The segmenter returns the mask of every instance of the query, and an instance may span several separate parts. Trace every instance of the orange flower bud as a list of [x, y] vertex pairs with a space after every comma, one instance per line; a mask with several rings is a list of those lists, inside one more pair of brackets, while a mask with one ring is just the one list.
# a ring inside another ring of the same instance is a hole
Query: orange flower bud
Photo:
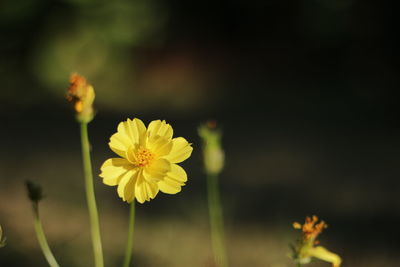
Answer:
[[95, 93], [93, 87], [89, 84], [87, 82], [85, 78], [76, 73], [72, 73], [70, 77], [70, 85], [67, 92], [66, 97], [68, 101], [72, 103], [76, 112], [78, 121], [88, 123], [93, 119], [94, 115], [93, 104], [95, 97]]

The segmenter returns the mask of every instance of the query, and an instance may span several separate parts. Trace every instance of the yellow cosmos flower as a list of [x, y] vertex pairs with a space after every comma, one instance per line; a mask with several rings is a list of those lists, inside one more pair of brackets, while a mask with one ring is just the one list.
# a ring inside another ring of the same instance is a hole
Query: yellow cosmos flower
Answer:
[[312, 258], [316, 258], [321, 260], [326, 261], [331, 263], [333, 267], [339, 267], [341, 264], [341, 258], [336, 254], [329, 251], [325, 248], [321, 246], [314, 246], [319, 243], [316, 239], [319, 234], [321, 233], [324, 228], [327, 228], [327, 224], [323, 221], [318, 222], [318, 217], [314, 215], [313, 217], [306, 217], [305, 223], [303, 225], [297, 222], [293, 223], [293, 228], [302, 230], [302, 238], [299, 242], [297, 247], [293, 248], [294, 252], [293, 258], [301, 264], [306, 264], [310, 262]]
[[181, 191], [181, 187], [184, 186], [187, 179], [187, 175], [184, 169], [177, 164], [187, 159], [191, 154], [193, 149], [189, 143], [183, 137], [173, 138], [173, 130], [171, 126], [164, 121], [157, 120], [150, 123], [147, 129], [144, 124], [140, 119], [135, 119], [122, 122], [118, 125], [117, 133], [111, 136], [109, 146], [121, 158], [112, 158], [105, 161], [102, 166], [100, 175], [103, 179], [103, 183], [107, 185], [114, 186], [118, 185], [117, 191], [119, 196], [125, 201], [129, 203], [135, 200], [141, 203], [149, 201], [155, 197], [159, 191], [169, 194], [175, 194]]

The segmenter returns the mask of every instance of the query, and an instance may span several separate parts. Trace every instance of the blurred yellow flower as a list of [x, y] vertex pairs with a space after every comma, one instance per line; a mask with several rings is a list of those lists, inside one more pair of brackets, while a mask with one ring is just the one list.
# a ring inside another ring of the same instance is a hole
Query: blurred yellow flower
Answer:
[[111, 158], [105, 161], [101, 167], [101, 175], [104, 184], [112, 186], [118, 185], [117, 191], [119, 196], [125, 201], [129, 203], [135, 199], [141, 203], [149, 201], [155, 197], [159, 191], [169, 194], [175, 194], [181, 191], [181, 187], [184, 186], [187, 179], [187, 175], [184, 169], [177, 164], [187, 159], [191, 154], [193, 149], [189, 143], [183, 137], [173, 138], [173, 130], [171, 126], [164, 121], [157, 120], [150, 123], [147, 129], [144, 124], [140, 119], [135, 119], [122, 122], [118, 125], [117, 133], [111, 136], [109, 144], [110, 148], [122, 158]]
[[339, 267], [341, 264], [341, 258], [336, 254], [329, 251], [321, 246], [314, 246], [319, 243], [316, 239], [319, 234], [321, 233], [324, 228], [327, 228], [327, 224], [323, 221], [318, 222], [318, 217], [314, 215], [313, 217], [306, 217], [305, 223], [303, 225], [297, 222], [293, 223], [293, 228], [302, 230], [302, 238], [299, 242], [297, 247], [294, 248], [294, 253], [293, 258], [301, 264], [306, 264], [310, 262], [312, 258], [316, 258], [322, 260], [332, 263], [332, 267]]
[[3, 233], [1, 225], [0, 226], [0, 248], [5, 246], [6, 244], [6, 239], [7, 238], [3, 237]]
[[76, 73], [72, 73], [70, 77], [70, 85], [67, 92], [66, 96], [67, 100], [73, 103], [77, 116], [78, 121], [85, 122], [89, 122], [93, 119], [94, 115], [93, 104], [95, 97], [95, 93], [93, 87], [89, 84], [87, 82], [85, 78]]

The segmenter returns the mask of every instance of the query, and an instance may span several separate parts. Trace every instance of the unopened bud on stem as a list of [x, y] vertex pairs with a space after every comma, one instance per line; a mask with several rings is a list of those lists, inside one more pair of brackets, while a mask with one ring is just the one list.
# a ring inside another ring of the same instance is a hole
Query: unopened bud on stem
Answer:
[[221, 135], [222, 137], [221, 131], [216, 128], [216, 121], [208, 121], [207, 123], [200, 126], [198, 130], [199, 135], [202, 139], [203, 143], [203, 154], [205, 170], [211, 174], [219, 174], [222, 170], [224, 166], [224, 161], [225, 157], [224, 152], [221, 147]]
[[40, 185], [31, 181], [26, 181], [26, 186], [28, 194], [29, 199], [33, 202], [38, 202], [43, 198], [42, 189]]

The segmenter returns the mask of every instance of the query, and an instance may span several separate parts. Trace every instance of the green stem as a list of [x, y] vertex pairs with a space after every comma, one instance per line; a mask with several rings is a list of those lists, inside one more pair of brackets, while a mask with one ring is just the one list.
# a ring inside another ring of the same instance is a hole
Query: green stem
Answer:
[[130, 205], [129, 223], [128, 234], [128, 239], [126, 247], [125, 256], [124, 258], [123, 267], [129, 267], [130, 262], [131, 262], [133, 246], [134, 234], [135, 213], [135, 199]]
[[38, 204], [34, 202], [33, 206], [34, 216], [34, 227], [39, 244], [42, 251], [48, 263], [51, 267], [59, 267], [59, 265], [56, 260], [48, 244], [42, 225], [39, 215]]
[[218, 267], [226, 267], [228, 266], [226, 253], [224, 239], [224, 230], [222, 210], [220, 200], [218, 185], [218, 176], [215, 174], [207, 174], [208, 197], [209, 217], [210, 221], [211, 233], [212, 242], [214, 253], [215, 260]]
[[80, 125], [81, 141], [84, 173], [87, 203], [89, 212], [91, 231], [92, 242], [94, 255], [95, 267], [104, 267], [103, 256], [101, 240], [100, 234], [99, 219], [96, 203], [94, 190], [92, 169], [90, 155], [90, 146], [88, 136], [87, 123], [81, 121]]

